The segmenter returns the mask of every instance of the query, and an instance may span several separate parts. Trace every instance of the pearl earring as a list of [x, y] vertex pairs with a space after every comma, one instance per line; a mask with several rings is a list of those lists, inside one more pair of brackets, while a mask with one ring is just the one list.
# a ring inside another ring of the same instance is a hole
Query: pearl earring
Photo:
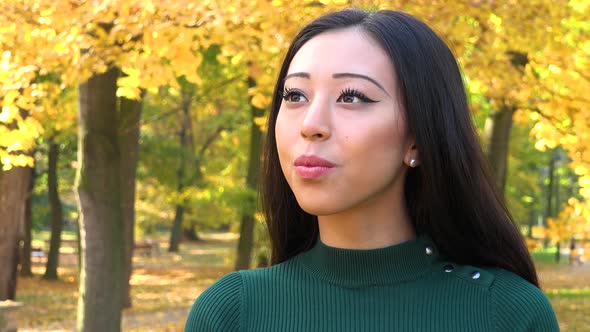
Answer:
[[416, 160], [415, 159], [411, 159], [409, 165], [411, 166], [409, 167], [414, 167], [416, 162]]

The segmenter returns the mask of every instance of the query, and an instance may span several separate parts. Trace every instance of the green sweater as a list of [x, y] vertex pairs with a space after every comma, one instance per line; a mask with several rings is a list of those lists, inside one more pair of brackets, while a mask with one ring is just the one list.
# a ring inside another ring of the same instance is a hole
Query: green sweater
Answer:
[[225, 275], [204, 292], [194, 303], [186, 323], [185, 332], [228, 331], [280, 332], [295, 331], [465, 331], [559, 331], [557, 320], [549, 301], [539, 289], [513, 273], [500, 269], [457, 265], [441, 259], [433, 243], [425, 236], [385, 248], [366, 250], [343, 249], [327, 246], [319, 240], [311, 250], [271, 267], [234, 272]]

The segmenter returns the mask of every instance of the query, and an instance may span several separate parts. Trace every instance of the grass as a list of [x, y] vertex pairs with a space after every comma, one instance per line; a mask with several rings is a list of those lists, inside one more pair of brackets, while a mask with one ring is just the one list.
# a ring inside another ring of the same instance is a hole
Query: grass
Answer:
[[[181, 331], [189, 309], [198, 295], [222, 275], [231, 271], [230, 257], [235, 247], [236, 235], [231, 233], [203, 234], [204, 242], [182, 244], [180, 253], [166, 253], [166, 238], [162, 236], [160, 244], [160, 253], [152, 256], [134, 256], [134, 273], [131, 280], [133, 307], [123, 311], [123, 331]], [[34, 272], [36, 276], [32, 278], [18, 278], [17, 301], [24, 302], [25, 306], [18, 313], [19, 331], [71, 331], [75, 329], [78, 289], [76, 255], [71, 252], [71, 248], [65, 248], [62, 252], [59, 271], [60, 281], [47, 281], [40, 278], [45, 269], [42, 263], [34, 259]], [[554, 263], [554, 251], [533, 252], [533, 257], [538, 269], [542, 287], [555, 309], [562, 331], [582, 331], [590, 325], [590, 263], [580, 266], [570, 266], [565, 258], [558, 264]], [[44, 242], [43, 234], [35, 239], [40, 244]]]

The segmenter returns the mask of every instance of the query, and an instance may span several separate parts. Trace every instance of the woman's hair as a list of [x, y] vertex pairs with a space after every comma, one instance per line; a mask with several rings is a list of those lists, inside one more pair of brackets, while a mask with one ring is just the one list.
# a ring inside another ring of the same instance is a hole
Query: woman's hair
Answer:
[[306, 213], [299, 205], [281, 170], [276, 144], [275, 125], [280, 106], [285, 77], [294, 56], [306, 42], [323, 32], [353, 27], [359, 29], [378, 42], [392, 61], [395, 76], [409, 131], [414, 135], [421, 162], [419, 167], [409, 168], [405, 180], [405, 203], [417, 235], [426, 234], [434, 241], [443, 257], [458, 264], [498, 267], [511, 271], [538, 286], [537, 274], [523, 239], [497, 190], [482, 152], [471, 117], [461, 75], [455, 58], [449, 48], [427, 25], [410, 15], [393, 11], [366, 12], [359, 10], [345, 10], [322, 16], [304, 27], [291, 44], [281, 68], [275, 88], [264, 151], [262, 183], [262, 204], [272, 244], [272, 264], [277, 264], [311, 248], [317, 239], [318, 231], [317, 217]]

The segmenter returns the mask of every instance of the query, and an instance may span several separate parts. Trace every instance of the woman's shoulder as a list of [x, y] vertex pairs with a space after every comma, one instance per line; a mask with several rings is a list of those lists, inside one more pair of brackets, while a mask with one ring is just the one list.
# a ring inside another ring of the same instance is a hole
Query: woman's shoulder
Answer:
[[498, 268], [483, 268], [484, 271], [493, 275], [490, 285], [490, 291], [495, 312], [494, 317], [496, 326], [498, 331], [517, 330], [552, 331], [559, 331], [558, 323], [552, 306], [545, 294], [537, 287], [521, 277], [509, 271]]
[[194, 331], [239, 331], [241, 304], [241, 298], [242, 278], [239, 271], [225, 275], [204, 291], [195, 301], [191, 309], [185, 325], [185, 332]]
[[290, 260], [273, 266], [248, 270], [242, 270], [229, 273], [223, 276], [214, 283], [208, 288], [197, 298], [190, 311], [185, 327], [185, 332], [194, 331], [240, 331], [240, 322], [245, 284], [260, 283], [267, 279], [275, 279], [280, 276], [287, 273], [293, 260]]

